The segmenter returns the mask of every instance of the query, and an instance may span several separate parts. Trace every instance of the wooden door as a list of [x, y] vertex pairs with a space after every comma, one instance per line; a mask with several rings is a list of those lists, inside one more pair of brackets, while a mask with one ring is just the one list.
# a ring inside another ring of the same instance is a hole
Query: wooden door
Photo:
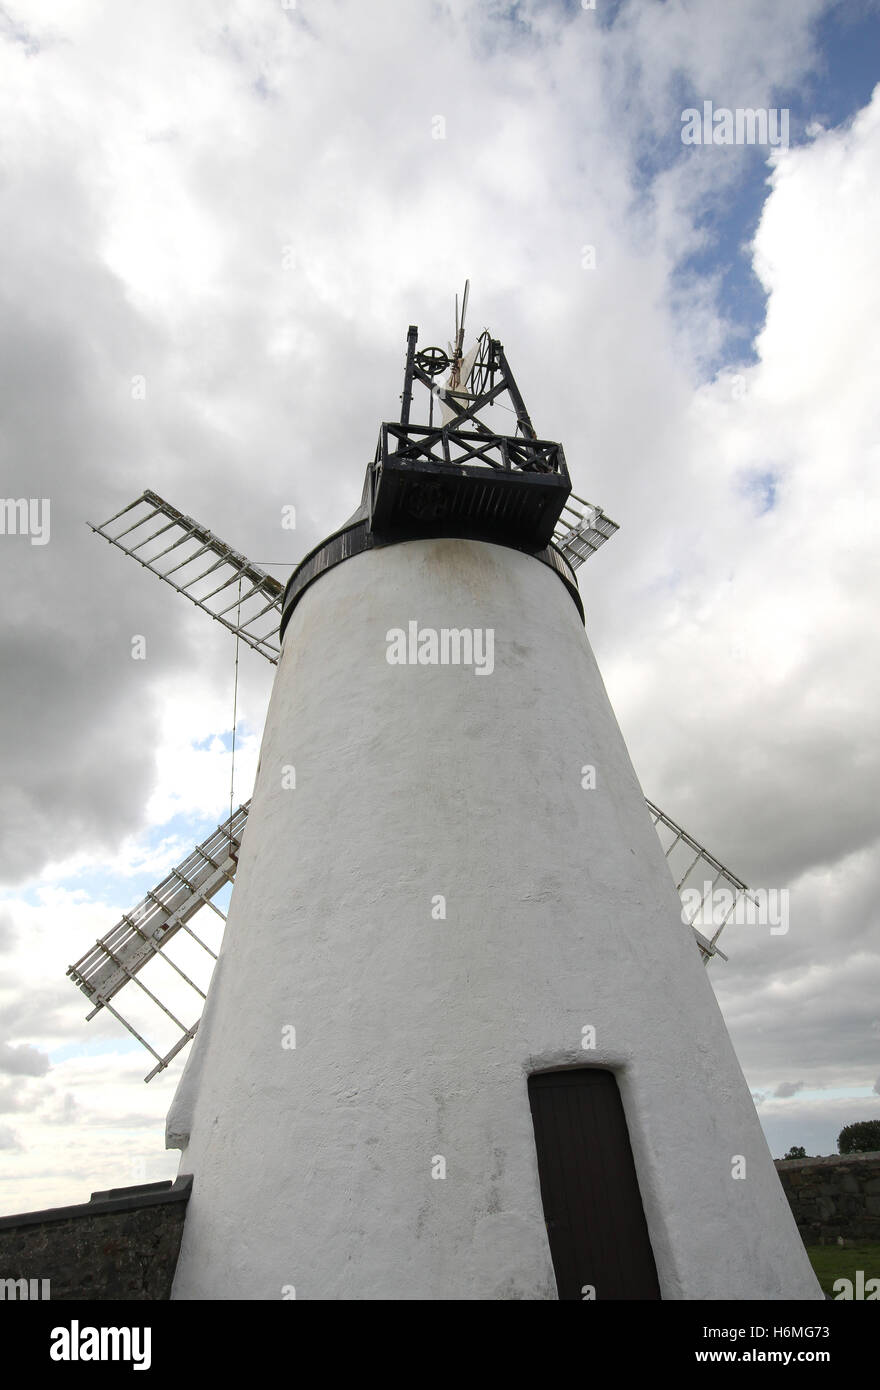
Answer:
[[542, 1200], [560, 1300], [581, 1300], [587, 1296], [608, 1300], [660, 1299], [660, 1291], [621, 1100], [613, 1072], [586, 1067], [536, 1074], [529, 1078], [528, 1089], [535, 1133]]

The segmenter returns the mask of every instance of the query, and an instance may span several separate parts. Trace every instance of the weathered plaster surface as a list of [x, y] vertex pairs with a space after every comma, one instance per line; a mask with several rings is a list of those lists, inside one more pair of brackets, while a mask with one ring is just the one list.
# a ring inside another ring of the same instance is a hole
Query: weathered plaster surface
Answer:
[[[307, 591], [289, 625], [266, 726], [258, 778], [222, 951], [222, 965], [169, 1121], [170, 1140], [183, 1148], [181, 1171], [195, 1176], [173, 1297], [278, 1299], [289, 1285], [306, 1299], [548, 1299], [557, 1296], [544, 1226], [526, 1082], [532, 1069], [585, 1063], [614, 1067], [620, 1086], [663, 1294], [667, 1298], [820, 1298], [691, 931], [681, 921], [680, 904], [575, 605], [557, 577], [525, 554], [476, 541], [426, 539], [369, 552], [339, 565]], [[495, 668], [491, 677], [453, 666], [390, 666], [385, 633], [413, 619], [423, 627], [494, 628]], [[582, 765], [597, 766], [596, 790], [581, 787]], [[596, 1050], [580, 1049], [584, 1025], [597, 1028]], [[733, 1155], [747, 1158], [746, 1180], [731, 1177]], [[296, 790], [282, 788], [282, 766], [296, 766]], [[432, 898], [446, 896], [446, 920], [432, 920]], [[283, 1026], [296, 1027], [296, 1050], [282, 1048]], [[446, 1179], [430, 1176], [436, 1155], [446, 1158]]]

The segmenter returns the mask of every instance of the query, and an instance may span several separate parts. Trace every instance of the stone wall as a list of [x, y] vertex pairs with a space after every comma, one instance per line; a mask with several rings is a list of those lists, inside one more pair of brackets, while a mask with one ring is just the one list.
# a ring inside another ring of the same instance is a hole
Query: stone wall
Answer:
[[776, 1160], [775, 1165], [805, 1245], [835, 1243], [838, 1239], [880, 1242], [880, 1150], [870, 1153], [790, 1160]]
[[[39, 1298], [47, 1293], [51, 1300], [168, 1300], [179, 1251], [192, 1178], [188, 1176], [177, 1180], [94, 1193], [90, 1203], [0, 1218], [0, 1300]], [[29, 1281], [15, 1287], [7, 1281]]]

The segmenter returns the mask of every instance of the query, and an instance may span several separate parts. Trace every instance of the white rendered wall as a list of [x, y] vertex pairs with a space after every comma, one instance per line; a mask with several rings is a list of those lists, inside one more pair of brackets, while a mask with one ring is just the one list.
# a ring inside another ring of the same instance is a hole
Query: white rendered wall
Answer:
[[[368, 552], [338, 565], [306, 591], [289, 624], [264, 735], [260, 766], [221, 956], [202, 1026], [169, 1116], [168, 1135], [194, 1179], [173, 1298], [279, 1299], [290, 1286], [304, 1299], [554, 1299], [556, 1290], [543, 1217], [527, 1085], [530, 1072], [573, 1063], [612, 1067], [620, 1088], [664, 1299], [821, 1298], [672, 880], [574, 603], [558, 577], [537, 560], [504, 547], [460, 540], [422, 540]], [[494, 628], [494, 673], [482, 677], [466, 666], [389, 666], [385, 633], [414, 619], [423, 627]], [[583, 765], [597, 766], [597, 789], [582, 788]], [[580, 1048], [585, 1024], [598, 1030], [595, 1051]], [[746, 1180], [731, 1177], [734, 1155], [746, 1156]], [[432, 899], [446, 896], [446, 920], [432, 919]], [[284, 1025], [296, 1027], [296, 1050], [281, 1046]], [[446, 1179], [431, 1178], [435, 1155], [446, 1158]], [[296, 789], [282, 787], [284, 766], [295, 766]]]

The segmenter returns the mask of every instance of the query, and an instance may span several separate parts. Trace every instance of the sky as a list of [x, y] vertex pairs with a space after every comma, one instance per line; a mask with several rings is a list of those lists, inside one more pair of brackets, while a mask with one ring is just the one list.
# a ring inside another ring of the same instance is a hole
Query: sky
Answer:
[[[731, 926], [709, 973], [772, 1150], [832, 1153], [843, 1124], [880, 1116], [879, 669], [876, 648], [880, 276], [875, 268], [880, 180], [880, 8], [873, 0], [594, 0], [484, 0], [215, 0], [28, 3], [0, 7], [0, 466], [4, 498], [50, 499], [50, 535], [0, 534], [3, 794], [0, 804], [0, 1213], [86, 1201], [91, 1190], [174, 1177], [179, 1155], [164, 1151], [164, 1120], [183, 1060], [144, 1086], [151, 1059], [111, 1017], [93, 1019], [65, 970], [229, 812], [234, 641], [199, 612], [88, 530], [150, 487], [283, 580], [302, 555], [354, 511], [380, 422], [397, 414], [407, 324], [418, 323], [423, 345], [451, 337], [453, 296], [471, 278], [470, 322], [501, 337], [540, 437], [563, 440], [575, 491], [602, 506], [622, 529], [579, 573], [589, 635], [644, 791], [752, 886], [790, 890], [790, 931]], [[788, 111], [788, 145], [683, 144], [683, 111], [721, 108]], [[234, 801], [250, 795], [273, 668], [245, 649], [239, 663]], [[146, 660], [132, 659], [132, 636], [145, 637]]]

